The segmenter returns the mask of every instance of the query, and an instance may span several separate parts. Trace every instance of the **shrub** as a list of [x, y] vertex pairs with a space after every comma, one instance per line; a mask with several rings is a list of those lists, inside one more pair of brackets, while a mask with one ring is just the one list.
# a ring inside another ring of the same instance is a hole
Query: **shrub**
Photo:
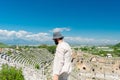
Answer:
[[22, 74], [22, 70], [20, 69], [15, 68], [17, 67], [8, 66], [7, 64], [3, 64], [2, 67], [2, 68], [0, 72], [0, 80], [25, 80], [23, 75]]
[[37, 64], [35, 64], [35, 68], [38, 69], [40, 69], [40, 66]]
[[10, 55], [13, 53], [9, 50], [6, 54], [10, 56]]

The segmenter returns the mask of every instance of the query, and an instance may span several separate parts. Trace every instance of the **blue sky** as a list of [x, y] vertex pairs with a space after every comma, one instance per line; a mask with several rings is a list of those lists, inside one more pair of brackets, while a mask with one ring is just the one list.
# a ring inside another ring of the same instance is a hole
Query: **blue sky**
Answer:
[[[120, 41], [120, 36], [119, 38], [120, 30], [120, 1], [118, 0], [1, 0], [0, 3], [0, 28], [1, 32], [6, 32], [4, 31], [5, 29], [8, 33], [12, 31], [13, 31], [17, 32], [13, 34], [12, 32], [11, 36], [21, 33], [20, 31], [25, 31], [29, 33], [31, 33], [31, 35], [42, 33], [46, 33], [49, 34], [48, 38], [49, 40], [52, 35], [52, 33], [51, 31], [57, 28], [62, 29], [63, 29], [63, 34], [67, 37], [72, 38], [76, 40], [71, 40], [70, 42], [87, 43], [91, 43], [91, 38], [94, 42], [98, 43], [96, 42], [102, 41], [99, 43], [105, 42], [105, 41], [109, 43], [116, 43]], [[27, 39], [15, 37], [14, 36], [13, 43], [21, 39], [25, 41]], [[5, 34], [8, 40], [6, 40], [2, 39], [3, 35], [3, 34], [0, 34], [0, 36], [2, 36], [0, 41], [4, 41], [9, 42], [9, 38], [7, 34]], [[70, 29], [69, 31], [65, 31], [67, 30], [62, 28], [66, 28]], [[83, 41], [86, 40], [87, 38], [87, 42]], [[36, 42], [39, 42], [39, 38], [38, 41]], [[49, 41], [48, 39], [47, 43]]]

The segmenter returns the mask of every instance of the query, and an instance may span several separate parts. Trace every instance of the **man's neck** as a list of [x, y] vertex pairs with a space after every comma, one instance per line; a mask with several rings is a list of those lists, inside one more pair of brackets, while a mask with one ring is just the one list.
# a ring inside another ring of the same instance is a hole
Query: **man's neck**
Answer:
[[64, 42], [63, 41], [63, 40], [59, 40], [58, 43]]

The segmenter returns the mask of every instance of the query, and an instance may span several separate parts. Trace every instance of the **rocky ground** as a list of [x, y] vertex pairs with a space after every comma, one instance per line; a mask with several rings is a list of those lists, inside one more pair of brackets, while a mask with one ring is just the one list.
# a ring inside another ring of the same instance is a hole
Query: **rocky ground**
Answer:
[[22, 68], [23, 73], [25, 80], [47, 80], [45, 75], [43, 75], [43, 70], [42, 69], [38, 70], [33, 68], [33, 67], [22, 65], [18, 63], [9, 62], [5, 60], [0, 58], [0, 70], [3, 63], [4, 64], [8, 64], [9, 66], [13, 66], [18, 68]]
[[[2, 64], [6, 64], [6, 63], [11, 66], [15, 66], [19, 68], [21, 67], [23, 72], [23, 74], [25, 78], [25, 80], [51, 80], [52, 68], [53, 55], [50, 54], [47, 50], [43, 49], [23, 49], [19, 51], [15, 50], [12, 50], [12, 55], [8, 56], [7, 54], [4, 54], [8, 51], [5, 49], [0, 55], [0, 70], [2, 65]], [[120, 58], [105, 58], [93, 55], [86, 53], [84, 53], [80, 51], [73, 51], [73, 56], [72, 54], [73, 60], [72, 65], [73, 63], [73, 69], [71, 74], [70, 75], [69, 80], [120, 80]], [[40, 68], [41, 69], [36, 69], [35, 66], [37, 64], [39, 64]]]
[[[13, 66], [18, 68], [22, 68], [23, 74], [25, 78], [25, 80], [48, 80], [48, 78], [51, 78], [51, 65], [53, 57], [46, 49], [32, 49], [32, 48], [29, 50], [24, 49], [20, 51], [16, 50], [11, 49], [13, 50], [11, 50], [12, 54], [13, 55], [9, 55], [6, 53], [10, 50], [8, 49], [4, 49], [2, 53], [0, 55], [0, 70], [2, 65], [3, 64], [8, 64], [9, 66]], [[39, 69], [35, 68], [36, 64], [39, 65]]]

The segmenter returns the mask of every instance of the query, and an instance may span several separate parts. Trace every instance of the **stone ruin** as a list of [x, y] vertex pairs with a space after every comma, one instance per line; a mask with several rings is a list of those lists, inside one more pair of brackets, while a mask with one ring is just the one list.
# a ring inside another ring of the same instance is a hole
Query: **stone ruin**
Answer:
[[94, 55], [88, 53], [84, 53], [79, 51], [75, 52], [74, 50], [73, 55], [73, 70], [70, 77], [70, 80], [120, 80], [120, 58], [107, 58]]

